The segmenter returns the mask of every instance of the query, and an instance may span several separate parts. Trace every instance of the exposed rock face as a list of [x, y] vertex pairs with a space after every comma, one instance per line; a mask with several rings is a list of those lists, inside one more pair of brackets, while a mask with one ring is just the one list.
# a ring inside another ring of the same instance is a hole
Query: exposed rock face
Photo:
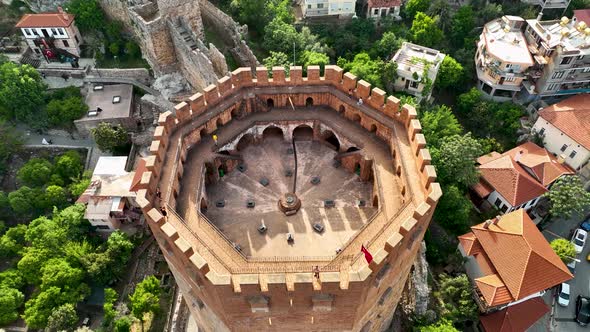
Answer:
[[[68, 0], [24, 0], [24, 2], [28, 4], [32, 11], [37, 12], [41, 12], [56, 11], [58, 6], [63, 6], [66, 2], [67, 4]], [[12, 1], [8, 1], [8, 3], [6, 4], [8, 4]]]
[[423, 240], [421, 247], [414, 264], [414, 269], [411, 277], [412, 282], [414, 286], [415, 304], [415, 313], [419, 315], [423, 315], [427, 311], [428, 307], [429, 298], [430, 290], [428, 283], [428, 265], [425, 254], [426, 252], [426, 246]]
[[[163, 75], [157, 78], [152, 87], [157, 90], [161, 92], [163, 97], [168, 99], [173, 96], [188, 90], [189, 86], [187, 82], [181, 74], [177, 72], [169, 74]], [[172, 103], [165, 106], [168, 107], [166, 110], [174, 109]]]

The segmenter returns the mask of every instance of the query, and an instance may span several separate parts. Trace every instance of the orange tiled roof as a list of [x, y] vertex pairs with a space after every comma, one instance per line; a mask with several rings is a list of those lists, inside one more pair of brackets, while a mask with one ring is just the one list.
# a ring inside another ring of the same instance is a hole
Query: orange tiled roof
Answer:
[[494, 190], [498, 191], [512, 206], [517, 206], [527, 202], [545, 193], [549, 185], [563, 175], [570, 175], [576, 173], [568, 166], [558, 162], [556, 158], [545, 149], [531, 142], [527, 142], [502, 154], [494, 152], [477, 159], [481, 176], [480, 182], [472, 187], [480, 197], [485, 198]]
[[547, 190], [543, 185], [534, 178], [522, 167], [518, 164], [508, 155], [502, 155], [502, 157], [493, 160], [479, 166], [481, 177], [480, 181], [484, 181], [492, 187], [505, 199], [513, 206], [517, 206], [543, 195]]
[[551, 248], [546, 240], [523, 209], [515, 211], [499, 217], [497, 224], [492, 224], [486, 229], [484, 223], [471, 227], [473, 233], [479, 242], [483, 250], [479, 255], [486, 255], [497, 272], [498, 279], [485, 277], [476, 279], [477, 284], [489, 305], [506, 298], [502, 291], [502, 286], [500, 282], [504, 284], [512, 297], [517, 300], [554, 286], [568, 280], [573, 277], [567, 268]]
[[468, 233], [458, 237], [460, 243], [463, 247], [467, 255], [472, 255], [481, 251], [481, 246], [472, 232], [471, 232], [469, 233]]
[[397, 7], [401, 6], [401, 0], [368, 0], [368, 7], [371, 8], [380, 8], [393, 7]]
[[544, 302], [541, 297], [536, 297], [523, 302], [485, 316], [480, 316], [480, 321], [485, 331], [486, 332], [520, 332], [525, 331], [550, 310], [549, 308]]
[[590, 94], [581, 94], [569, 98], [545, 108], [538, 113], [540, 117], [550, 123], [561, 131], [584, 147], [590, 150]]
[[474, 279], [476, 284], [488, 305], [492, 306], [496, 306], [509, 303], [515, 300], [514, 299], [509, 291], [507, 287], [497, 274], [491, 274], [486, 276]]
[[41, 14], [25, 14], [16, 25], [17, 28], [38, 28], [49, 27], [47, 28], [56, 27], [69, 27], [74, 20], [74, 15], [69, 14], [65, 13], [43, 13]]

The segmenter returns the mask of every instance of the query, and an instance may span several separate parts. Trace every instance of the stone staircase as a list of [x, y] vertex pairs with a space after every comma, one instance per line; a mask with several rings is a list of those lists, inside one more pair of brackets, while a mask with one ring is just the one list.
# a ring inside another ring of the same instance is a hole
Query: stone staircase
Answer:
[[181, 20], [177, 20], [174, 25], [175, 28], [188, 46], [193, 50], [197, 50], [198, 46], [196, 41], [190, 33], [185, 29], [180, 21]]

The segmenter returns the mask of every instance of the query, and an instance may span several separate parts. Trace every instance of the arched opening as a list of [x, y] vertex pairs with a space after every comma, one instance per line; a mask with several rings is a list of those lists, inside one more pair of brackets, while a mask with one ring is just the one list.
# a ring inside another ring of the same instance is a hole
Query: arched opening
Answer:
[[374, 124], [373, 123], [370, 127], [369, 131], [372, 133], [376, 133], [377, 129], [377, 126]]
[[346, 151], [346, 152], [350, 152], [359, 151], [360, 149], [356, 147], [353, 146], [353, 147], [348, 148]]
[[359, 114], [354, 114], [352, 117], [352, 121], [354, 122], [361, 123], [361, 118]]
[[357, 162], [355, 165], [354, 169], [354, 173], [359, 176], [360, 176], [361, 172], [361, 168], [360, 163]]
[[218, 167], [217, 171], [218, 171], [219, 178], [220, 178], [224, 177], [227, 173], [227, 170], [224, 164], [222, 164]]
[[218, 154], [225, 155], [230, 155], [229, 151], [225, 150], [222, 150], [218, 152]]
[[340, 105], [338, 111], [340, 113], [344, 113], [345, 111], [345, 107], [344, 105]]
[[200, 209], [201, 213], [206, 213], [207, 209], [207, 202], [205, 198], [201, 198], [200, 205]]
[[274, 107], [274, 100], [272, 98], [268, 98], [267, 101], [267, 107], [271, 108]]
[[307, 107], [313, 106], [313, 99], [312, 97], [308, 97], [306, 100], [305, 105]]
[[221, 118], [219, 118], [221, 117], [217, 118], [216, 123], [216, 127], [219, 128], [223, 126], [223, 122]]
[[333, 146], [336, 151], [339, 151], [340, 147], [340, 143], [338, 139], [332, 131], [328, 131], [324, 133], [325, 141], [331, 145]]
[[266, 140], [270, 138], [273, 138], [283, 140], [284, 135], [283, 134], [283, 130], [280, 128], [273, 126], [268, 126], [270, 127], [265, 128], [262, 134], [263, 135], [263, 139]]
[[313, 130], [310, 126], [306, 125], [301, 125], [297, 127], [296, 127], [293, 132], [293, 139], [296, 140], [313, 140]]
[[206, 128], [204, 128], [200, 130], [199, 133], [201, 140], [202, 140], [207, 136], [207, 132]]
[[231, 110], [231, 117], [234, 118], [238, 117], [239, 116], [239, 112], [238, 108], [235, 108]]
[[236, 150], [241, 151], [242, 151], [248, 146], [254, 142], [254, 137], [253, 135], [248, 133], [248, 134], [243, 135], [238, 142], [236, 146]]
[[379, 206], [379, 202], [378, 197], [376, 194], [373, 198], [372, 206], [376, 208], [380, 207]]

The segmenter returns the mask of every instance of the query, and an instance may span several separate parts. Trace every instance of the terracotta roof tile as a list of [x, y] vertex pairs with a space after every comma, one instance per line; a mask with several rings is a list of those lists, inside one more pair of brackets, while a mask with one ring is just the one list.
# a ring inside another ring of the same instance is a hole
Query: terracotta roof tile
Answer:
[[548, 151], [544, 148], [538, 146], [531, 142], [526, 142], [504, 153], [503, 155], [509, 155], [528, 170], [533, 173], [535, 178], [545, 187], [547, 187], [563, 175], [571, 175], [575, 174], [575, 171], [565, 164], [561, 163]]
[[41, 14], [25, 14], [16, 25], [17, 28], [38, 28], [49, 27], [47, 28], [56, 27], [69, 27], [74, 20], [74, 15], [65, 13], [43, 13]]
[[508, 308], [480, 317], [480, 321], [485, 331], [486, 332], [520, 332], [525, 331], [535, 323], [539, 319], [549, 311], [549, 308], [540, 297], [536, 297], [509, 307]]
[[590, 94], [581, 94], [569, 98], [545, 108], [539, 112], [539, 116], [557, 128], [581, 145], [590, 150]]
[[[567, 268], [551, 248], [525, 211], [521, 209], [499, 217], [497, 224], [492, 224], [486, 229], [483, 223], [472, 227], [472, 231], [481, 245], [485, 253], [495, 268], [498, 276], [505, 285], [513, 298], [517, 300], [554, 286], [568, 280], [573, 277]], [[540, 274], [544, 277], [539, 278]]]
[[393, 7], [397, 7], [401, 6], [401, 0], [368, 0], [368, 7], [371, 8], [380, 8]]
[[509, 303], [515, 300], [514, 299], [508, 289], [497, 274], [493, 274], [475, 279], [475, 282], [488, 305], [492, 306], [496, 306]]
[[466, 234], [458, 237], [460, 243], [463, 247], [467, 255], [472, 255], [481, 251], [481, 246], [472, 232], [470, 232]]

